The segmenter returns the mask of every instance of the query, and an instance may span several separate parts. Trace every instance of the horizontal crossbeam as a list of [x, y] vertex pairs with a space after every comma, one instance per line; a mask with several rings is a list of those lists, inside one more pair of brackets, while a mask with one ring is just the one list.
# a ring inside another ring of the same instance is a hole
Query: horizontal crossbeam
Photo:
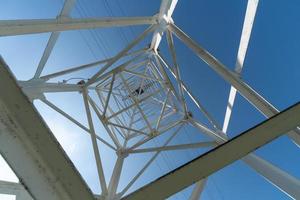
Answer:
[[192, 149], [197, 148], [212, 147], [216, 145], [216, 142], [197, 142], [199, 143], [182, 144], [177, 145], [173, 145], [162, 147], [156, 147], [140, 149], [136, 149], [131, 151], [128, 152], [130, 153], [143, 153], [147, 152], [162, 151], [179, 150]]
[[151, 16], [149, 17], [130, 17], [108, 18], [96, 18], [76, 19], [68, 18], [46, 19], [40, 19], [18, 20], [0, 20], [0, 36], [9, 36], [18, 35], [39, 33], [50, 32], [63, 31], [85, 29], [103, 28], [110, 27], [117, 27], [124, 26], [139, 25], [156, 24], [156, 18]]

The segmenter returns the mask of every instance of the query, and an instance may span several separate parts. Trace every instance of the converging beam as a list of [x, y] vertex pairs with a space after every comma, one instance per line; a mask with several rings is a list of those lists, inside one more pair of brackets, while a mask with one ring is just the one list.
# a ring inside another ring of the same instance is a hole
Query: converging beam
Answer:
[[[259, 0], [248, 0], [248, 1], [244, 22], [240, 42], [235, 68], [235, 72], [239, 74], [241, 73], [247, 50], [251, 34], [254, 21], [258, 4]], [[227, 131], [234, 103], [237, 91], [233, 86], [231, 86], [228, 101], [227, 107], [222, 130], [225, 134]]]
[[129, 44], [121, 51], [114, 57], [101, 68], [96, 74], [92, 76], [86, 84], [87, 86], [93, 84], [95, 81], [96, 83], [97, 78], [102, 74], [110, 67], [122, 57], [128, 53], [128, 51], [129, 51], [141, 41], [151, 32], [154, 30], [155, 26], [156, 25], [152, 25], [149, 27], [142, 33]]
[[107, 187], [104, 174], [103, 167], [98, 146], [97, 140], [96, 139], [96, 135], [95, 131], [92, 117], [89, 105], [87, 90], [83, 90], [83, 97], [85, 108], [89, 126], [89, 128], [91, 132], [91, 138], [93, 147], [94, 155], [96, 163], [99, 181], [103, 195], [106, 195], [107, 193]]
[[9, 36], [18, 35], [39, 33], [50, 32], [63, 31], [85, 29], [103, 28], [110, 27], [117, 27], [124, 26], [139, 25], [156, 24], [156, 18], [151, 16], [149, 17], [132, 17], [110, 18], [96, 18], [76, 19], [68, 18], [46, 19], [40, 19], [18, 20], [0, 20], [0, 36]]
[[[213, 56], [206, 50], [201, 46], [194, 41], [174, 24], [170, 24], [168, 28], [184, 43], [195, 52], [195, 54], [205, 62], [218, 74], [225, 80], [237, 89], [242, 96], [243, 96], [253, 105], [264, 115], [268, 118], [280, 112], [274, 106], [260, 95], [253, 89], [239, 78], [236, 74], [231, 71], [223, 64]], [[300, 137], [299, 130], [296, 126], [295, 130], [291, 130], [287, 135], [300, 147]]]
[[[239, 74], [241, 72], [245, 58], [250, 38], [253, 25], [259, 0], [248, 0], [248, 4], [247, 4], [243, 27], [237, 57], [235, 69], [235, 72]], [[229, 123], [234, 103], [237, 91], [233, 86], [231, 86], [228, 101], [222, 129], [222, 130], [226, 134]], [[198, 200], [204, 187], [206, 181], [200, 180], [196, 185], [189, 200]]]
[[[2, 59], [0, 58], [0, 148], [0, 152], [21, 181], [29, 193], [34, 199], [53, 200], [59, 200], [63, 199], [68, 200], [79, 200], [83, 199], [90, 200], [94, 200], [94, 196], [59, 144], [52, 133], [17, 84], [15, 79]], [[51, 156], [48, 155], [51, 151]]]
[[153, 35], [150, 47], [150, 49], [152, 49], [156, 52], [162, 39], [163, 34], [166, 28], [166, 22], [170, 20], [173, 13], [177, 4], [178, 0], [161, 0], [160, 10], [158, 14], [158, 21], [160, 24], [160, 26], [158, 26]]
[[[235, 161], [244, 157], [251, 152], [268, 143], [292, 129], [294, 129], [300, 122], [300, 103], [297, 104], [276, 115], [271, 118], [248, 130], [225, 143], [191, 161], [184, 165], [172, 171], [171, 172], [123, 198], [125, 200], [132, 200], [141, 199], [145, 200], [156, 199], [164, 199], [200, 180], [205, 178], [228, 165]], [[296, 197], [300, 197], [300, 185], [299, 183], [290, 186], [293, 193], [291, 196]]]
[[[45, 66], [52, 51], [60, 34], [60, 32], [52, 32], [49, 39], [45, 49], [38, 65], [38, 67], [34, 75], [34, 78], [39, 78]], [[75, 2], [75, 0], [65, 0], [65, 2], [60, 14], [57, 18], [62, 18], [69, 17], [71, 11], [74, 6]]]

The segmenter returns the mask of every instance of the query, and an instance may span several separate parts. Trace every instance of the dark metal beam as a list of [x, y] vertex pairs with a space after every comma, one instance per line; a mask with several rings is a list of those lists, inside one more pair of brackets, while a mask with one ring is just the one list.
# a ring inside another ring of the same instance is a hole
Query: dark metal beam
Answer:
[[251, 152], [293, 129], [300, 124], [300, 103], [298, 103], [293, 106], [265, 121], [239, 135], [225, 143], [191, 161], [184, 165], [176, 169], [145, 186], [123, 198], [123, 200], [136, 200], [141, 199], [146, 200], [155, 199], [157, 200], [166, 198], [180, 191], [198, 181], [205, 178], [237, 160], [242, 158]]
[[17, 84], [15, 79], [0, 56], [0, 152], [10, 166], [19, 178], [20, 182], [31, 195], [34, 199], [53, 200], [59, 200], [63, 199], [68, 200], [95, 200], [94, 196], [70, 160], [65, 153], [52, 133], [36, 110]]

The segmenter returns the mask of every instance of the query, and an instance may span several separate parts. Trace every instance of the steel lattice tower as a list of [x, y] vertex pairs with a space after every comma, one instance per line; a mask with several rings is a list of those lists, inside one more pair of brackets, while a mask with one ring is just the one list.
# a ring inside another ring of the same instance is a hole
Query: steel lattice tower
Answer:
[[[39, 100], [68, 119], [89, 134], [92, 142], [94, 156], [97, 168], [97, 177], [100, 183], [102, 194], [96, 198], [108, 200], [121, 199], [157, 199], [167, 197], [188, 186], [187, 182], [177, 187], [167, 188], [165, 183], [161, 183], [166, 189], [162, 192], [158, 192], [159, 188], [154, 181], [137, 192], [126, 196], [128, 191], [154, 161], [161, 152], [201, 148], [205, 147], [214, 148], [227, 142], [229, 139], [226, 133], [237, 91], [268, 119], [279, 113], [277, 109], [241, 79], [240, 75], [245, 57], [258, 2], [258, 0], [249, 0], [245, 17], [235, 70], [231, 70], [218, 60], [210, 53], [180, 29], [172, 19], [172, 15], [178, 0], [162, 0], [160, 10], [157, 15], [148, 17], [138, 17], [98, 19], [74, 19], [69, 16], [76, 0], [65, 0], [64, 6], [56, 19], [40, 20], [6, 20], [0, 21], [0, 36], [4, 36], [52, 32], [47, 45], [34, 76], [29, 81], [18, 81], [18, 85], [31, 101]], [[42, 72], [61, 31], [71, 30], [122, 26], [141, 25], [150, 25], [147, 29], [131, 42], [116, 55], [108, 59], [73, 67], [42, 76]], [[180, 75], [181, 70], [177, 60], [173, 37], [177, 37], [181, 41], [231, 86], [227, 108], [223, 126], [219, 125], [189, 88]], [[239, 158], [263, 177], [292, 198], [300, 199], [300, 181], [282, 170], [252, 153]], [[85, 114], [88, 120], [87, 127], [46, 98], [46, 93], [64, 93], [66, 92], [78, 92], [81, 96], [84, 103]], [[128, 183], [126, 187], [118, 190], [121, 175], [124, 161], [133, 154], [146, 154], [150, 152], [154, 153], [145, 164]], [[192, 143], [170, 144], [174, 137], [181, 133], [183, 126], [192, 126], [211, 139]], [[106, 179], [100, 149], [103, 144], [116, 153], [117, 158], [110, 181]], [[75, 72], [95, 69], [96, 66], [97, 72], [87, 79], [79, 80], [75, 83], [52, 81], [59, 77], [71, 74]], [[207, 180], [206, 176], [196, 182], [190, 200], [199, 199]], [[166, 37], [172, 63], [168, 63], [162, 54], [158, 50], [162, 37]], [[211, 125], [208, 126], [196, 118], [189, 108], [187, 99], [195, 104], [198, 109]], [[163, 144], [153, 147], [142, 147], [148, 142], [168, 132], [168, 137]], [[95, 126], [95, 120], [101, 123], [110, 137], [109, 141], [102, 138]], [[288, 132], [289, 137], [299, 146], [300, 142], [299, 127]], [[152, 41], [149, 41], [150, 45], [138, 50], [132, 50], [150, 34], [153, 34]], [[8, 183], [2, 182], [0, 186], [5, 191], [12, 187], [19, 187], [19, 183], [12, 186]], [[31, 199], [26, 192], [21, 193], [16, 199]], [[149, 191], [157, 193], [144, 195], [143, 190]], [[92, 116], [95, 112], [96, 118]]]

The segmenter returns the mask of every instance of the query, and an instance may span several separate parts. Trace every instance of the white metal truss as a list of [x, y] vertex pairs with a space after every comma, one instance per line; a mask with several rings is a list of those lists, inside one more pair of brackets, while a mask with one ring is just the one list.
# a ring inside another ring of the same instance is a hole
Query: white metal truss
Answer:
[[[65, 4], [57, 18], [53, 19], [23, 20], [0, 20], [0, 36], [6, 36], [52, 32], [44, 52], [33, 77], [27, 81], [16, 81], [31, 101], [41, 101], [86, 132], [90, 136], [97, 169], [97, 175], [101, 188], [101, 194], [96, 198], [108, 200], [122, 199], [134, 184], [144, 173], [155, 160], [161, 152], [190, 149], [209, 148], [214, 150], [189, 163], [191, 169], [201, 169], [198, 174], [193, 170], [195, 176], [191, 179], [187, 166], [180, 168], [167, 176], [146, 186], [137, 192], [124, 198], [128, 199], [152, 199], [151, 192], [155, 192], [155, 199], [165, 198], [198, 181], [195, 185], [194, 189], [190, 196], [190, 200], [199, 199], [208, 177], [217, 170], [234, 161], [240, 159], [275, 186], [292, 198], [300, 200], [300, 181], [277, 167], [250, 152], [286, 132], [295, 143], [300, 147], [299, 119], [292, 116], [299, 116], [299, 104], [296, 111], [287, 111], [280, 115], [277, 109], [241, 79], [241, 72], [246, 54], [257, 7], [259, 0], [248, 0], [247, 9], [237, 58], [235, 71], [232, 71], [178, 27], [171, 17], [177, 5], [177, 0], [162, 0], [159, 12], [155, 16], [143, 17], [129, 17], [89, 19], [74, 19], [69, 15], [76, 0], [65, 0]], [[107, 59], [72, 67], [51, 74], [41, 75], [61, 31], [137, 25], [149, 25], [146, 29], [116, 55]], [[223, 126], [221, 127], [192, 92], [181, 77], [173, 37], [175, 36], [180, 40], [220, 76], [231, 85], [228, 103]], [[266, 117], [276, 116], [240, 137], [230, 140], [226, 134], [236, 93], [238, 92]], [[64, 93], [67, 92], [78, 92], [82, 97], [88, 126], [75, 119], [68, 113], [45, 97], [47, 93]], [[127, 157], [133, 154], [145, 154], [150, 152], [154, 153], [145, 164], [127, 184], [124, 188], [118, 189], [124, 163]], [[206, 141], [196, 141], [192, 143], [170, 144], [176, 135], [181, 134], [183, 126], [192, 126], [211, 139]], [[111, 149], [118, 155], [110, 180], [106, 180], [101, 152], [102, 144]], [[52, 80], [80, 71], [87, 71], [92, 68], [98, 71], [87, 79], [82, 79], [75, 83], [71, 83], [67, 81], [59, 82]], [[207, 127], [190, 112], [187, 100], [191, 100], [211, 125]], [[161, 40], [165, 35], [173, 63], [168, 63], [158, 50]], [[0, 186], [0, 191], [9, 191], [15, 195], [20, 186], [3, 182]], [[158, 146], [144, 147], [144, 145], [165, 134], [169, 134], [165, 142]], [[149, 34], [153, 34], [150, 46], [138, 50], [134, 50], [139, 43], [146, 38]], [[102, 138], [95, 125], [96, 120], [101, 123], [109, 136], [109, 140]], [[28, 182], [24, 177], [24, 185], [31, 184], [29, 190], [38, 200], [42, 194], [33, 189], [35, 182]], [[282, 117], [288, 117], [289, 122], [275, 126], [270, 126], [277, 120], [281, 121]], [[221, 162], [222, 156], [229, 152], [231, 157]], [[239, 154], [232, 154], [232, 148], [240, 149]], [[175, 181], [178, 185], [165, 186], [171, 181]], [[66, 200], [68, 195], [58, 191]], [[19, 168], [12, 166], [19, 176]], [[166, 190], [157, 192], [162, 185]], [[184, 176], [190, 177], [183, 181], [179, 181]], [[268, 129], [267, 135], [261, 132]], [[254, 140], [257, 136], [261, 140]], [[211, 168], [208, 164], [215, 166]]]
[[8, 68], [0, 57], [0, 89], [1, 93], [0, 102], [0, 151], [5, 159], [16, 173], [21, 183], [16, 183], [0, 182], [1, 193], [9, 194], [13, 194], [17, 196], [17, 200], [28, 200], [29, 196], [39, 199], [51, 200], [72, 199], [95, 199], [90, 190], [79, 175], [77, 171], [57, 142], [54, 136], [41, 119], [39, 115], [22, 92]]
[[[172, 194], [181, 190], [195, 182], [206, 177], [232, 162], [245, 156], [248, 158], [247, 154], [257, 148], [276, 138], [286, 132], [296, 127], [299, 123], [298, 119], [300, 116], [300, 104], [298, 103], [290, 108], [241, 134], [214, 149], [176, 169], [147, 185], [127, 196], [123, 199], [134, 200], [143, 199], [147, 200], [154, 199], [164, 199]], [[294, 184], [289, 186], [290, 193], [292, 197], [299, 196], [300, 192], [299, 190], [300, 184], [299, 180], [294, 179]], [[203, 187], [200, 181], [196, 187]], [[191, 171], [196, 171], [199, 173], [191, 173]], [[257, 136], [259, 136], [260, 140], [257, 140]], [[239, 151], [235, 150], [239, 149]]]

